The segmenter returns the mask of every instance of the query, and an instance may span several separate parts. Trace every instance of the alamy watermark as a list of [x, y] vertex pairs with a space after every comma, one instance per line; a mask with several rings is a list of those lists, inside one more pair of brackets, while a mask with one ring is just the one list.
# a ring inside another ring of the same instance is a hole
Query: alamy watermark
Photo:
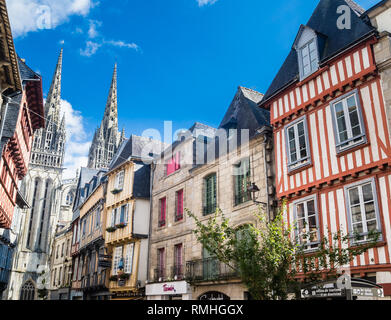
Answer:
[[337, 27], [339, 30], [343, 30], [345, 29], [350, 30], [352, 26], [352, 9], [347, 5], [342, 5], [337, 8], [337, 14], [339, 14], [340, 15], [337, 20]]
[[37, 19], [36, 24], [38, 29], [51, 29], [52, 27], [52, 14], [51, 9], [49, 6], [45, 5], [41, 5], [36, 8], [36, 12]]

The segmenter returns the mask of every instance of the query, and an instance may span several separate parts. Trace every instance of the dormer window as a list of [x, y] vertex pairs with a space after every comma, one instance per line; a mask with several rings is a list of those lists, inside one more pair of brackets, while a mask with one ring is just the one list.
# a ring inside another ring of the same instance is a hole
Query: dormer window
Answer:
[[299, 49], [299, 56], [300, 62], [299, 60], [300, 70], [300, 76], [301, 80], [302, 80], [317, 71], [319, 66], [318, 52], [316, 44], [316, 39], [313, 39]]
[[318, 41], [319, 37], [317, 33], [312, 29], [306, 26], [301, 26], [298, 35], [295, 40], [294, 47], [297, 52], [299, 69], [300, 75], [300, 82], [315, 72], [319, 69], [319, 50]]

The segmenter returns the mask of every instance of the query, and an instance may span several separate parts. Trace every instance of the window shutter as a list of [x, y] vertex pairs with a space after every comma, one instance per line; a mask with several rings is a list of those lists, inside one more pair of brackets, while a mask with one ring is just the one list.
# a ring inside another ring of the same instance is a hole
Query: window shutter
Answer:
[[119, 208], [114, 209], [116, 210], [116, 222], [114, 223], [119, 224], [120, 223], [120, 219], [121, 217], [120, 212], [117, 212], [121, 209]]
[[129, 222], [129, 204], [127, 204], [125, 208], [125, 216], [124, 221], [127, 225]]
[[213, 209], [216, 210], [217, 206], [217, 189], [216, 191], [217, 178], [216, 173], [214, 176], [213, 174], [212, 182], [213, 180], [212, 187], [212, 193]]
[[112, 211], [111, 220], [111, 226], [114, 227], [115, 225], [115, 210], [117, 209], [113, 209]]
[[175, 166], [175, 170], [179, 170], [180, 168], [180, 157], [181, 153], [179, 152], [178, 151], [176, 155]]

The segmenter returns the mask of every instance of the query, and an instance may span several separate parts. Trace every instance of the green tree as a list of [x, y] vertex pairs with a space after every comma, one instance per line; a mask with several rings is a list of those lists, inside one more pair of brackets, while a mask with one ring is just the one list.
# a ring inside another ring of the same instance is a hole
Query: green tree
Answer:
[[352, 238], [339, 232], [331, 236], [332, 242], [326, 237], [320, 241], [319, 249], [309, 255], [304, 250], [291, 236], [295, 228], [287, 226], [284, 222], [283, 215], [286, 206], [284, 203], [272, 221], [268, 221], [262, 209], [254, 213], [255, 223], [246, 225], [236, 229], [230, 225], [229, 220], [219, 209], [208, 220], [204, 222], [186, 208], [187, 214], [194, 219], [196, 226], [193, 232], [204, 248], [218, 260], [234, 270], [246, 286], [254, 299], [259, 300], [284, 300], [288, 298], [289, 293], [299, 294], [301, 283], [297, 277], [299, 273], [303, 274], [307, 282], [313, 282], [325, 276], [331, 277], [336, 275], [338, 268], [349, 263], [357, 256], [365, 252], [370, 248], [376, 245], [379, 234], [370, 234], [370, 241], [360, 246], [350, 247], [349, 242]]

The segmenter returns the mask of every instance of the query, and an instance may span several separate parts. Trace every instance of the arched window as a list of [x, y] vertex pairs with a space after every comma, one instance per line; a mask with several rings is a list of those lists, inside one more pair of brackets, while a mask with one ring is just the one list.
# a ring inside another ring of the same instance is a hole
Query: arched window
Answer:
[[30, 280], [28, 280], [22, 287], [21, 289], [20, 300], [35, 300], [35, 287], [32, 281]]

